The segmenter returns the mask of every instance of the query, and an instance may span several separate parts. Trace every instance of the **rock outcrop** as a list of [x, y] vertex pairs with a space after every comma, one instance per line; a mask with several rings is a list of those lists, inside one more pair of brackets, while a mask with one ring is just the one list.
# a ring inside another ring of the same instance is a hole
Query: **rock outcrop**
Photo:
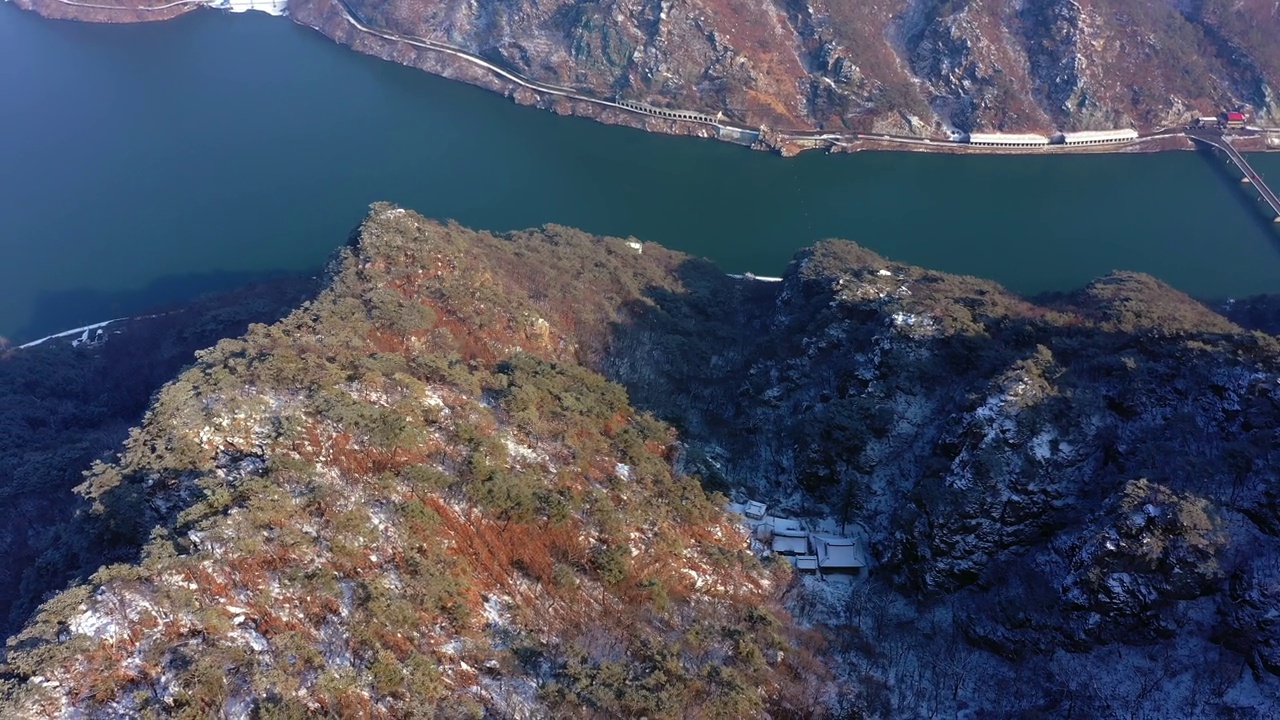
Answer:
[[[715, 128], [626, 111], [535, 91], [451, 54], [394, 39], [415, 38], [458, 49], [534, 81], [602, 100], [621, 100], [718, 117], [738, 126], [778, 131], [877, 132], [945, 137], [949, 131], [1051, 131], [1132, 127], [1152, 131], [1227, 107], [1250, 109], [1261, 121], [1277, 121], [1280, 75], [1280, 13], [1266, 0], [1153, 3], [1142, 0], [1031, 0], [1015, 4], [978, 0], [880, 0], [858, 3], [829, 0], [611, 0], [605, 3], [576, 0], [423, 3], [412, 0], [289, 0], [291, 17], [361, 51], [475, 84], [551, 109], [659, 131], [715, 135]], [[16, 0], [22, 6], [50, 16], [112, 23], [165, 19], [202, 5], [108, 1], [72, 4], [61, 0]], [[353, 17], [391, 38], [364, 32], [351, 23]]]
[[[504, 715], [767, 715], [1240, 717], [1280, 703], [1280, 646], [1274, 614], [1280, 541], [1276, 468], [1280, 411], [1280, 343], [1146, 276], [1115, 272], [1074, 293], [1027, 300], [988, 282], [894, 263], [847, 242], [827, 241], [799, 254], [780, 282], [726, 276], [712, 265], [655, 247], [556, 228], [492, 237], [379, 204], [335, 265], [329, 289], [280, 322], [219, 343], [164, 389], [114, 461], [94, 464], [82, 488], [92, 531], [141, 548], [140, 559], [109, 566], [46, 603], [9, 644], [0, 677], [6, 684], [5, 716], [300, 712], [399, 716], [415, 711]], [[871, 579], [855, 586], [822, 581], [746, 552], [746, 535], [709, 489], [767, 500], [779, 513], [861, 533], [872, 551]], [[1270, 303], [1242, 300], [1236, 316], [1267, 326]]]
[[[966, 644], [1018, 662], [1019, 672], [1044, 672], [1044, 683], [1080, 687], [1075, 706], [1107, 717], [1133, 705], [1131, 684], [1095, 682], [1088, 667], [1128, 667], [1152, 686], [1146, 712], [1213, 717], [1218, 709], [1178, 710], [1177, 702], [1210, 703], [1170, 689], [1178, 682], [1209, 682], [1194, 656], [1230, 648], [1244, 655], [1209, 663], [1215, 671], [1246, 656], [1255, 668], [1275, 667], [1267, 598], [1274, 588], [1269, 566], [1276, 552], [1276, 419], [1280, 417], [1280, 345], [1273, 335], [1243, 329], [1201, 304], [1146, 276], [1118, 272], [1071, 294], [1030, 302], [982, 280], [934, 273], [890, 262], [846, 243], [827, 243], [801, 254], [779, 287], [759, 291], [754, 305], [718, 311], [715, 321], [733, 328], [710, 337], [704, 330], [658, 346], [650, 335], [621, 351], [630, 363], [614, 371], [642, 406], [656, 409], [684, 430], [704, 474], [797, 514], [811, 513], [859, 524], [872, 540], [880, 577], [916, 608], [912, 626], [940, 622], [957, 629]], [[1011, 712], [1038, 704], [1063, 709], [1067, 700], [1043, 695], [1014, 702], [1007, 686], [993, 680], [981, 705]], [[902, 716], [958, 710], [956, 705], [911, 706], [920, 696], [905, 692], [889, 703]], [[901, 643], [907, 625], [858, 625], [874, 642]], [[672, 375], [667, 347], [694, 358], [686, 375]], [[1142, 650], [1179, 658], [1176, 670], [1152, 667]], [[954, 653], [929, 632], [912, 643]], [[997, 678], [1000, 665], [989, 658], [975, 662]], [[945, 684], [953, 669], [939, 668], [932, 680]]]

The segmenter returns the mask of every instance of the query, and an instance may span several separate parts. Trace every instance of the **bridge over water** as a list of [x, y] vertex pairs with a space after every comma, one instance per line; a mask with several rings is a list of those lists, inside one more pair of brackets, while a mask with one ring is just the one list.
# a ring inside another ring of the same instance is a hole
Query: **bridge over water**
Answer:
[[1222, 151], [1228, 158], [1243, 174], [1242, 182], [1252, 184], [1262, 199], [1270, 208], [1275, 215], [1274, 222], [1280, 223], [1280, 199], [1251, 166], [1242, 154], [1221, 133], [1210, 130], [1189, 131], [1185, 135], [1191, 139]]

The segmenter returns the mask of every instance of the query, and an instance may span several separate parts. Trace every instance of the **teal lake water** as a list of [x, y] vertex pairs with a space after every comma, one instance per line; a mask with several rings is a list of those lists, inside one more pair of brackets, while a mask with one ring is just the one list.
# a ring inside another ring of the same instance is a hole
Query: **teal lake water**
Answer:
[[[47, 21], [0, 2], [0, 334], [19, 340], [181, 299], [268, 273], [318, 269], [375, 200], [386, 200], [471, 226], [504, 230], [555, 222], [599, 233], [633, 236], [712, 258], [728, 270], [778, 275], [796, 249], [828, 236], [852, 239], [896, 260], [995, 279], [1020, 292], [1067, 289], [1114, 269], [1145, 270], [1195, 295], [1214, 298], [1280, 291], [1280, 230], [1270, 228], [1231, 179], [1198, 154], [1034, 157], [968, 157], [889, 153], [781, 158], [712, 141], [659, 136], [520, 107], [496, 95], [354, 53], [282, 18], [198, 12], [164, 24], [105, 26]], [[1280, 182], [1280, 154], [1257, 158], [1258, 170]]]

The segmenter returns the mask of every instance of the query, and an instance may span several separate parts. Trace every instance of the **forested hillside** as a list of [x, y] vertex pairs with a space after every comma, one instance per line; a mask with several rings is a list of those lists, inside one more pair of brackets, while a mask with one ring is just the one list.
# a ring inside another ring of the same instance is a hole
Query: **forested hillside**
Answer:
[[[1074, 292], [1029, 301], [988, 282], [894, 263], [845, 241], [824, 242], [797, 255], [781, 283], [728, 277], [708, 263], [657, 247], [558, 227], [493, 236], [378, 204], [332, 265], [326, 290], [281, 320], [216, 344], [160, 391], [116, 455], [94, 464], [80, 490], [88, 507], [79, 525], [136, 551], [47, 602], [5, 649], [3, 716], [274, 716], [863, 717], [1262, 717], [1280, 706], [1280, 639], [1269, 614], [1280, 593], [1280, 509], [1274, 468], [1280, 410], [1280, 348], [1265, 298], [1238, 302], [1224, 315], [1147, 276], [1116, 272]], [[752, 546], [724, 496], [765, 500], [780, 516], [859, 529], [870, 545], [871, 577], [851, 584], [822, 580]]]
[[667, 271], [682, 258], [654, 247], [643, 259], [627, 245], [557, 228], [499, 239], [378, 205], [360, 233], [359, 245], [337, 259], [329, 289], [276, 325], [255, 325], [243, 339], [222, 341], [161, 392], [116, 462], [96, 465], [83, 490], [100, 522], [117, 525], [143, 547], [139, 562], [113, 565], [48, 604], [10, 646], [4, 672], [11, 684], [7, 715], [39, 716], [72, 706], [91, 713], [205, 716], [210, 712], [411, 716], [547, 713], [622, 716], [808, 714], [839, 693], [807, 649], [821, 644], [793, 625], [777, 600], [790, 577], [784, 565], [765, 566], [747, 552], [744, 531], [694, 479], [672, 469], [676, 437], [664, 423], [630, 406], [625, 391], [579, 363], [605, 352], [611, 322], [650, 285], [681, 286]]
[[28, 349], [0, 349], [0, 556], [0, 634], [7, 636], [18, 629], [46, 592], [59, 589], [74, 575], [87, 576], [106, 560], [132, 557], [133, 548], [116, 544], [103, 528], [93, 529], [84, 524], [89, 518], [75, 516], [84, 506], [72, 489], [83, 481], [83, 473], [96, 461], [109, 461], [147, 408], [153, 393], [194, 359], [194, 353], [226, 337], [242, 334], [251, 322], [275, 322], [315, 289], [313, 281], [284, 277], [274, 281], [198, 300], [184, 307], [158, 308], [148, 316], [109, 326], [102, 336], [106, 341], [75, 347], [79, 334], [54, 339]]
[[[1199, 0], [1178, 3], [1143, 0], [877, 0], [863, 3], [844, 0], [495, 0], [491, 2], [395, 0], [291, 0], [281, 6], [294, 19], [360, 51], [481, 86], [560, 112], [586, 115], [658, 131], [715, 133], [711, 126], [680, 122], [540, 92], [460, 56], [458, 50], [535, 83], [606, 101], [622, 100], [717, 117], [743, 127], [790, 131], [865, 132], [944, 136], [951, 130], [1010, 132], [1126, 128], [1157, 130], [1230, 107], [1247, 110], [1256, 120], [1274, 125], [1280, 112], [1280, 8], [1271, 0]], [[102, 22], [160, 21], [203, 6], [147, 0], [101, 0], [92, 4], [52, 0], [15, 0], [19, 6], [53, 17]]]

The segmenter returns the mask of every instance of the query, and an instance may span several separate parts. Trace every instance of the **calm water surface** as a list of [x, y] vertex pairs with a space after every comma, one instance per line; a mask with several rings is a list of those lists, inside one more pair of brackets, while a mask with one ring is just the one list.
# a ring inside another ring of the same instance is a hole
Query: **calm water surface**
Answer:
[[[728, 270], [778, 274], [796, 249], [828, 236], [853, 239], [897, 260], [992, 278], [1023, 292], [1071, 288], [1112, 269], [1146, 270], [1196, 295], [1218, 297], [1280, 291], [1280, 233], [1264, 224], [1234, 183], [1196, 154], [1011, 158], [936, 156], [894, 153], [780, 158], [710, 141], [658, 136], [523, 108], [495, 95], [354, 53], [282, 18], [200, 12], [164, 24], [101, 26], [41, 20], [0, 1], [0, 333], [18, 340], [188, 297], [265, 273], [317, 269], [375, 200], [387, 200], [476, 227], [503, 230], [556, 222], [600, 233], [637, 237], [713, 258]], [[1259, 170], [1280, 180], [1280, 155], [1259, 158]]]

